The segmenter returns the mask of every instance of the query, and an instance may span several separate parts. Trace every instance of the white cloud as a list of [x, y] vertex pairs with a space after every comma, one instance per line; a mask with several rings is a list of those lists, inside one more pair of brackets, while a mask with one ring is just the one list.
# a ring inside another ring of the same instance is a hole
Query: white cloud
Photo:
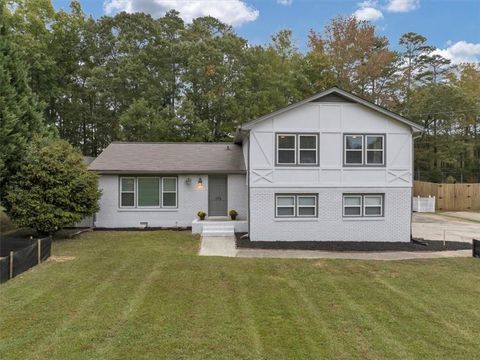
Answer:
[[377, 3], [373, 0], [367, 0], [358, 4], [360, 8], [355, 11], [353, 15], [359, 20], [374, 21], [383, 18], [383, 13], [379, 10], [376, 7]]
[[235, 26], [256, 20], [259, 15], [259, 11], [249, 6], [243, 0], [142, 0], [104, 0], [104, 12], [109, 15], [124, 11], [129, 13], [138, 12], [144, 12], [150, 14], [155, 17], [159, 17], [165, 14], [168, 10], [174, 9], [180, 12], [180, 16], [187, 22], [191, 22], [194, 18], [202, 16], [212, 16], [220, 20], [225, 23]]
[[419, 0], [389, 0], [385, 7], [388, 12], [408, 12], [416, 9], [419, 5]]
[[288, 6], [292, 4], [293, 0], [277, 0], [277, 3], [281, 5]]
[[452, 61], [452, 63], [457, 64], [467, 62], [480, 62], [480, 43], [469, 43], [465, 41], [459, 41], [453, 44], [450, 41], [446, 43], [451, 45], [444, 49], [437, 49], [432, 53], [440, 55]]

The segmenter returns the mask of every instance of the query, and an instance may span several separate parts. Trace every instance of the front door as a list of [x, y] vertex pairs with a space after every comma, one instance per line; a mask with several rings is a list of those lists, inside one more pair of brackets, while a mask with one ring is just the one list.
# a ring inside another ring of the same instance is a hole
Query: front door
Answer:
[[208, 216], [226, 216], [227, 214], [227, 176], [225, 175], [209, 175], [208, 180], [208, 187], [209, 203]]

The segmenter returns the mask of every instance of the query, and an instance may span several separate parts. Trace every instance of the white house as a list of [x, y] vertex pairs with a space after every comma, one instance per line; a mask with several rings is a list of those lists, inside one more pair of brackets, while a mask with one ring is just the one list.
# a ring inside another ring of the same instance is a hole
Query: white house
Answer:
[[101, 174], [100, 185], [103, 193], [94, 226], [103, 228], [192, 226], [196, 232], [203, 223], [195, 220], [198, 210], [207, 211], [209, 220], [226, 221], [229, 208], [237, 210], [240, 219], [231, 223], [237, 232], [248, 232], [251, 241], [375, 241], [410, 242], [411, 224], [413, 158], [413, 139], [423, 131], [422, 127], [398, 115], [338, 88], [332, 88], [300, 102], [242, 125], [237, 132], [233, 143], [112, 143], [88, 168]]

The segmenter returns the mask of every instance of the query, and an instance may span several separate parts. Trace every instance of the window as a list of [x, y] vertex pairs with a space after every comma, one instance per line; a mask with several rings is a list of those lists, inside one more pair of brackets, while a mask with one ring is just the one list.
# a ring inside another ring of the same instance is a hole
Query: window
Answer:
[[164, 177], [163, 179], [162, 177], [162, 203], [163, 207], [176, 207], [177, 205], [177, 179], [173, 177], [168, 178]]
[[297, 196], [297, 216], [302, 216], [315, 217], [316, 215], [316, 196], [307, 195]]
[[277, 165], [314, 165], [318, 164], [318, 134], [277, 134]]
[[296, 164], [296, 135], [278, 135], [277, 140], [277, 145], [278, 149], [277, 156], [277, 162], [280, 164]]
[[159, 178], [155, 177], [140, 177], [137, 179], [138, 193], [138, 207], [159, 207], [160, 205], [159, 196], [160, 192], [159, 185]]
[[364, 216], [382, 216], [383, 208], [382, 204], [383, 202], [383, 196], [381, 195], [364, 195]]
[[366, 165], [375, 164], [383, 165], [384, 161], [384, 147], [383, 143], [384, 137], [383, 135], [366, 135]]
[[299, 135], [299, 164], [317, 164], [317, 147], [318, 149], [317, 140], [317, 135]]
[[135, 178], [122, 178], [120, 184], [120, 190], [121, 196], [120, 200], [121, 204], [120, 203], [121, 207], [134, 207], [135, 205]]
[[349, 196], [344, 196], [343, 204], [344, 208], [344, 216], [361, 216], [362, 212], [362, 196], [358, 195], [347, 195]]
[[352, 134], [344, 136], [344, 165], [354, 165], [379, 166], [384, 165], [385, 161], [384, 150], [384, 135], [370, 135]]
[[383, 202], [384, 194], [343, 194], [343, 217], [383, 217]]
[[345, 135], [345, 164], [353, 165], [354, 164], [363, 165], [363, 136], [359, 135]]
[[120, 207], [125, 208], [177, 208], [177, 177], [146, 177], [124, 177], [120, 178]]
[[311, 194], [283, 194], [281, 195], [276, 195], [276, 217], [317, 217], [317, 195]]

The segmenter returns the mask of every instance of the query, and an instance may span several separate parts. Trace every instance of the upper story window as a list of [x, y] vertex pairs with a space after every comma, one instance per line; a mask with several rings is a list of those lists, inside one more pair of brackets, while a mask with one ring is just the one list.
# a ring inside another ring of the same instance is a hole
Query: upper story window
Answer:
[[318, 165], [318, 134], [277, 134], [277, 148], [276, 150], [277, 156], [276, 155], [277, 165]]
[[349, 134], [344, 136], [344, 165], [357, 166], [383, 166], [385, 163], [385, 135], [369, 134]]
[[177, 208], [177, 177], [120, 177], [120, 208]]

